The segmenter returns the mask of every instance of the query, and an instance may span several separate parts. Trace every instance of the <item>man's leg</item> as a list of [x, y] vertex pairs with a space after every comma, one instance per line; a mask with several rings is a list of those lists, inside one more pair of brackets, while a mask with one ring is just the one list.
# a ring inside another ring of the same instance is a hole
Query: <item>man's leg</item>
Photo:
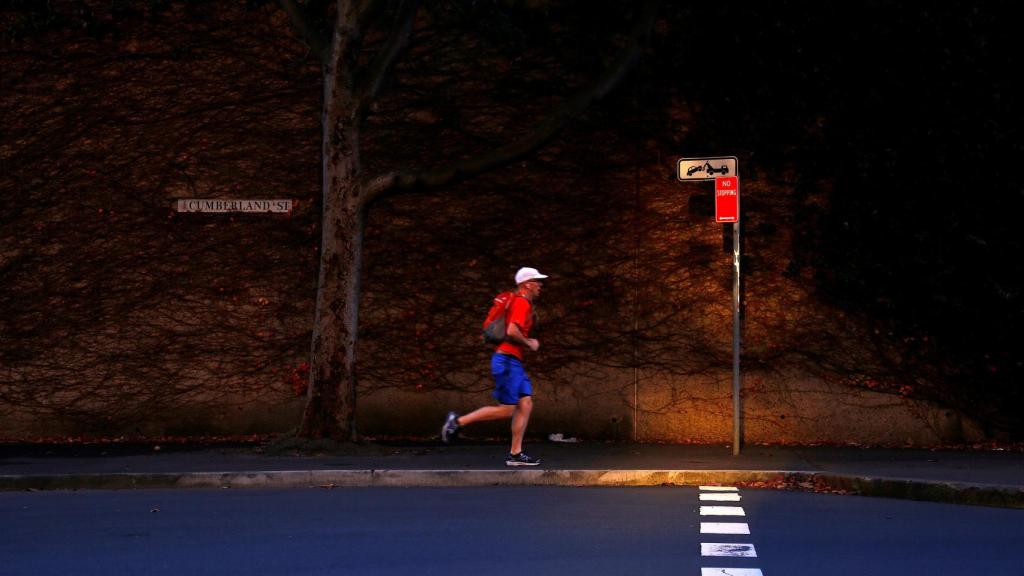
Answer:
[[467, 414], [461, 416], [457, 418], [456, 422], [458, 426], [465, 426], [474, 422], [503, 419], [506, 419], [513, 416], [514, 411], [517, 409], [517, 405], [511, 405], [501, 404], [494, 406], [487, 406], [479, 408]]
[[463, 427], [474, 422], [490, 420], [505, 419], [511, 418], [517, 405], [510, 405], [500, 404], [496, 406], [486, 406], [480, 408], [460, 417], [454, 411], [449, 412], [441, 431], [441, 438], [444, 443], [450, 443], [459, 433]]
[[[475, 422], [511, 418], [518, 405], [519, 391], [519, 380], [513, 377], [510, 367], [514, 359], [508, 356], [495, 353], [491, 360], [491, 372], [495, 379], [495, 389], [494, 396], [498, 401], [499, 405], [482, 407], [460, 417], [454, 412], [449, 412], [447, 419], [442, 428], [441, 437], [443, 442], [448, 443], [456, 436], [461, 428]], [[522, 373], [521, 366], [517, 372]]]
[[522, 444], [526, 429], [532, 410], [532, 396], [525, 396], [520, 398], [518, 403], [514, 408], [511, 425], [512, 434], [511, 449], [510, 453], [514, 455], [522, 452]]

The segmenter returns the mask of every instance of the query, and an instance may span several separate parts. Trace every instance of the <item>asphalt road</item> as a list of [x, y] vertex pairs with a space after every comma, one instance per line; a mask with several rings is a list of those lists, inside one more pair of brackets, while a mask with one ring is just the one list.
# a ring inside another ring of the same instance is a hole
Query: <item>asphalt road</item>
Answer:
[[[0, 575], [219, 574], [358, 575], [565, 574], [612, 575], [631, 574], [700, 575], [703, 568], [742, 568], [769, 576], [813, 574], [845, 575], [968, 574], [1024, 576], [1024, 511], [870, 498], [741, 489], [737, 501], [701, 501], [717, 493], [689, 487], [619, 488], [494, 487], [490, 488], [390, 488], [251, 490], [165, 490], [0, 493]], [[701, 534], [713, 524], [745, 525], [748, 534]], [[700, 515], [702, 505], [741, 508], [744, 516]], [[701, 556], [703, 551], [734, 556]]]

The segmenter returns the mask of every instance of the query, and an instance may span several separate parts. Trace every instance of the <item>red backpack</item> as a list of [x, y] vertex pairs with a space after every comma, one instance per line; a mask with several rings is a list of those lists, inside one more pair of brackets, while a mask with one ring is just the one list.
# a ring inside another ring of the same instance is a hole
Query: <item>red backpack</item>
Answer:
[[483, 339], [486, 344], [500, 344], [505, 341], [507, 329], [507, 316], [512, 303], [516, 296], [515, 292], [500, 292], [494, 299], [492, 305], [483, 324]]

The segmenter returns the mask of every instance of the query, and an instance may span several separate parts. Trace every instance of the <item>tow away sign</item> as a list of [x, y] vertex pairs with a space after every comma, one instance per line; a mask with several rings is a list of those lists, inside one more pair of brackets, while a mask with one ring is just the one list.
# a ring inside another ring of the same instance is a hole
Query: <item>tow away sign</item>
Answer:
[[738, 161], [736, 157], [688, 158], [683, 158], [678, 161], [677, 172], [677, 179], [681, 181], [690, 180], [713, 180], [719, 177], [738, 176], [737, 169]]

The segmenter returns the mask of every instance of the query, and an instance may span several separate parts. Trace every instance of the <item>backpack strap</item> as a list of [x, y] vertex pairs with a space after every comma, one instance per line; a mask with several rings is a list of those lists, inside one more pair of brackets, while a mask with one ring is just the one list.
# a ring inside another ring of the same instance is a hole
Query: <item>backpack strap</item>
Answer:
[[513, 297], [509, 301], [505, 314], [506, 322], [507, 327], [509, 323], [508, 320], [508, 315], [511, 309], [512, 304], [516, 298], [522, 298], [527, 300], [530, 307], [530, 311], [532, 318], [532, 323], [533, 327], [536, 327], [538, 323], [537, 315], [533, 305], [531, 301], [517, 292], [513, 292]]
[[521, 297], [514, 291], [511, 292], [511, 297], [507, 299], [504, 310], [503, 315], [506, 325], [506, 331], [508, 324], [508, 318], [513, 304], [516, 298]]

